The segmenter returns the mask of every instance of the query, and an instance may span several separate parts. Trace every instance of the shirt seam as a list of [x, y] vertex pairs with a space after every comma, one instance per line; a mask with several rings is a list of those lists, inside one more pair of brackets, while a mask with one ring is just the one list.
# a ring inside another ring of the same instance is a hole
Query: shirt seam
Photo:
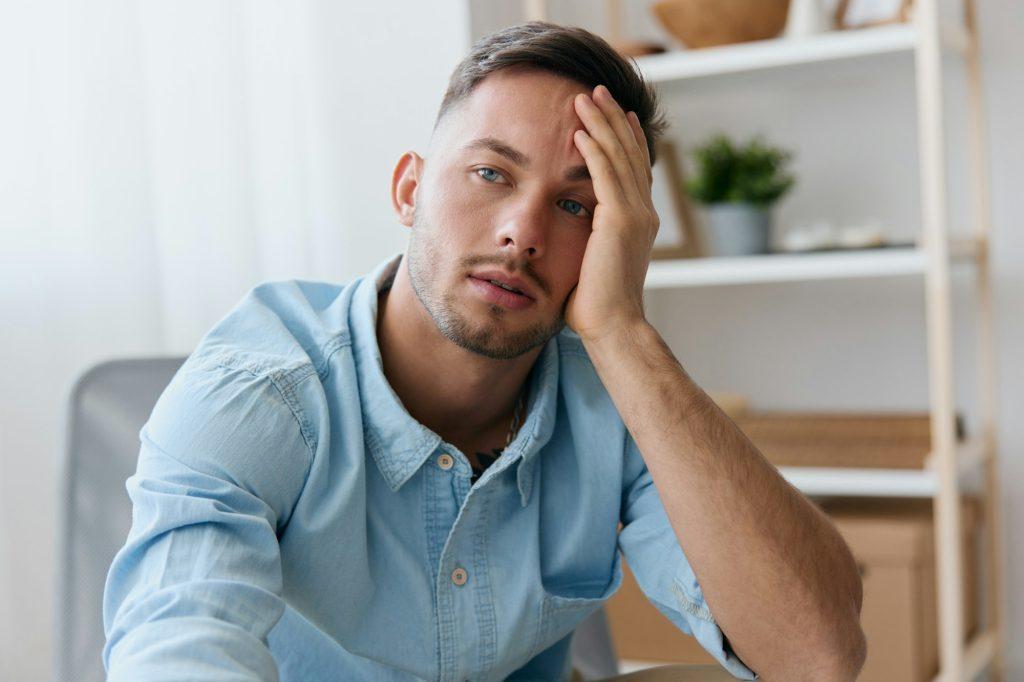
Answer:
[[315, 456], [316, 439], [294, 390], [297, 385], [309, 377], [315, 375], [319, 376], [311, 362], [304, 362], [290, 369], [268, 368], [257, 362], [235, 353], [225, 352], [206, 358], [196, 366], [197, 370], [219, 368], [243, 371], [258, 379], [264, 378], [270, 381], [275, 388], [295, 420], [308, 453], [306, 478]]
[[670, 589], [676, 598], [679, 605], [688, 613], [710, 623], [716, 624], [715, 619], [706, 605], [699, 604], [693, 600], [686, 594], [685, 590], [679, 583], [677, 578], [674, 577], [670, 585]]
[[[306, 478], [314, 460], [316, 448], [316, 439], [308, 420], [295, 391], [295, 387], [304, 380], [317, 374], [312, 364], [285, 372], [274, 372], [269, 374], [268, 378], [278, 391], [299, 426], [300, 433], [309, 453], [307, 464]], [[294, 379], [286, 380], [293, 375], [298, 375]]]

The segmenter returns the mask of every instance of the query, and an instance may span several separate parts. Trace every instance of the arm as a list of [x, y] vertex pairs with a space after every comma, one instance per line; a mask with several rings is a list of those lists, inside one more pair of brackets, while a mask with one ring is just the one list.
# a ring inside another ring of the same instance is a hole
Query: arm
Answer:
[[652, 327], [642, 325], [635, 330], [588, 345], [588, 352], [645, 460], [681, 548], [691, 562], [706, 599], [737, 654], [765, 680], [829, 680], [854, 679], [863, 662], [865, 644], [859, 624], [862, 585], [851, 553], [826, 516], [786, 481], [722, 411], [689, 378]]
[[597, 371], [648, 466], [679, 544], [690, 561], [719, 624], [742, 659], [767, 680], [854, 679], [867, 650], [859, 622], [861, 583], [851, 553], [828, 519], [783, 478], [690, 378], [643, 314], [643, 285], [659, 221], [652, 204], [650, 160], [644, 135], [634, 114], [626, 115], [601, 85], [592, 98], [578, 95], [575, 108], [590, 132], [577, 131], [576, 143], [591, 170], [598, 203], [577, 286], [567, 304], [566, 321], [580, 335]]
[[271, 379], [223, 366], [193, 367], [190, 359], [166, 389], [141, 433], [142, 444], [137, 471], [126, 483], [133, 503], [133, 524], [126, 543], [116, 556], [109, 571], [104, 598], [104, 619], [107, 641], [103, 654], [110, 680], [216, 679], [277, 680], [278, 672], [266, 644], [267, 635], [284, 611], [278, 536], [301, 489], [311, 454], [300, 433], [296, 418]]
[[739, 659], [713, 615], [689, 561], [680, 547], [645, 462], [628, 431], [625, 436], [623, 464], [623, 493], [620, 519], [623, 524], [617, 541], [639, 586], [648, 600], [672, 623], [683, 632], [692, 635], [704, 649], [734, 676], [740, 679], [757, 679], [754, 672]]

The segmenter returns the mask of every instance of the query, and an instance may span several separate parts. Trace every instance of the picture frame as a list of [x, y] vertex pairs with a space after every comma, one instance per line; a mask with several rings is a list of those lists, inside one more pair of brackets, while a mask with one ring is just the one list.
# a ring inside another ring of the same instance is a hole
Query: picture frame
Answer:
[[911, 21], [913, 6], [913, 0], [839, 0], [835, 10], [834, 19], [834, 25], [836, 29], [850, 29], [865, 28], [889, 24], [904, 23]]
[[698, 258], [704, 253], [696, 223], [696, 215], [685, 189], [685, 173], [674, 143], [670, 140], [663, 139], [656, 143], [656, 161], [652, 168], [652, 201], [660, 220], [660, 225], [651, 254], [652, 260], [660, 259]]

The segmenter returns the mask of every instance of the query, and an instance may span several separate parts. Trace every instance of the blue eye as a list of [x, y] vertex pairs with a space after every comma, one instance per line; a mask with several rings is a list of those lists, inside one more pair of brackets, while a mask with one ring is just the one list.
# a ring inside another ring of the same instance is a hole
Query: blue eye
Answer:
[[587, 209], [579, 202], [572, 200], [564, 200], [565, 204], [571, 205], [577, 209], [573, 211], [571, 207], [567, 209], [572, 215], [577, 216], [581, 216], [584, 214], [579, 211], [587, 212]]
[[[564, 199], [562, 204], [571, 215], [578, 217], [589, 217], [589, 212], [583, 204], [577, 201], [569, 199]], [[501, 173], [492, 168], [486, 167], [480, 167], [473, 170], [476, 174], [490, 184], [495, 184], [498, 178], [502, 178]]]
[[494, 175], [500, 177], [500, 173], [499, 173], [493, 169], [485, 167], [483, 167], [476, 169], [477, 174], [488, 182], [493, 182], [494, 180], [490, 179], [482, 174], [481, 171], [489, 173]]

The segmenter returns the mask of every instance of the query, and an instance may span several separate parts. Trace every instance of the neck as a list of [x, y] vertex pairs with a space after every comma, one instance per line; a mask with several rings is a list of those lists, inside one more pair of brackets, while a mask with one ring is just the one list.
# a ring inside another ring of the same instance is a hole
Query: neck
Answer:
[[[377, 334], [385, 376], [411, 416], [449, 442], [458, 443], [476, 438], [483, 433], [503, 431], [499, 445], [503, 443], [512, 418], [515, 402], [543, 345], [513, 359], [497, 360], [479, 355], [458, 346], [441, 333], [413, 290], [409, 280], [405, 257], [400, 262], [390, 290], [380, 295], [378, 301]], [[520, 424], [525, 418], [525, 408], [520, 415]]]

